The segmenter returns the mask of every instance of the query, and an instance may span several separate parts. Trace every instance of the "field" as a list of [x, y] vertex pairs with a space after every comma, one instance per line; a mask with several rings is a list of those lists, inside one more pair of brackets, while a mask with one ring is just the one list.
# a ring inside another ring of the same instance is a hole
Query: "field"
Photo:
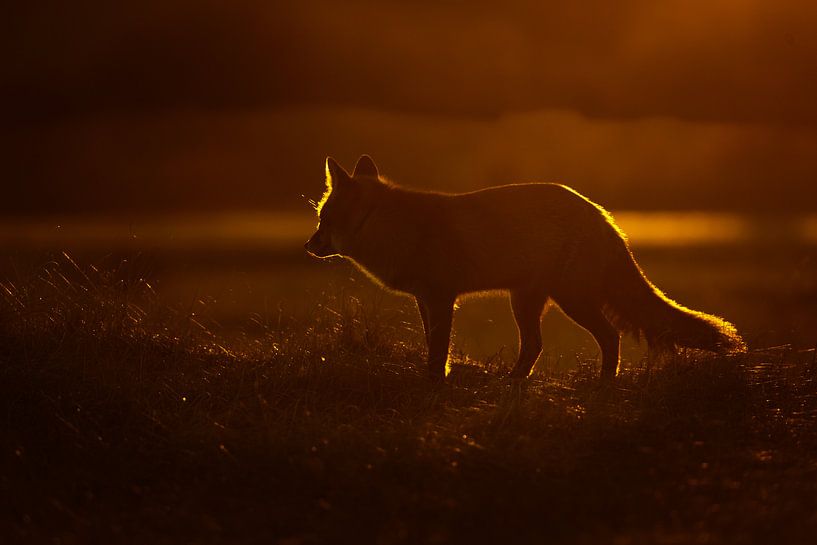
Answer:
[[0, 290], [0, 403], [4, 425], [0, 441], [0, 541], [12, 543], [272, 543], [811, 543], [817, 529], [817, 264], [814, 247], [746, 246], [740, 247], [642, 248], [636, 252], [651, 278], [683, 303], [728, 316], [745, 334], [752, 350], [747, 355], [719, 358], [691, 352], [657, 361], [632, 342], [625, 345], [623, 370], [613, 389], [596, 387], [597, 349], [588, 336], [553, 310], [544, 321], [546, 352], [528, 383], [513, 383], [504, 377], [515, 355], [515, 334], [506, 302], [500, 298], [466, 299], [456, 316], [452, 374], [444, 386], [426, 381], [419, 321], [409, 299], [379, 291], [345, 263], [317, 263], [298, 255], [219, 248], [208, 252], [137, 248], [111, 253], [8, 250]]

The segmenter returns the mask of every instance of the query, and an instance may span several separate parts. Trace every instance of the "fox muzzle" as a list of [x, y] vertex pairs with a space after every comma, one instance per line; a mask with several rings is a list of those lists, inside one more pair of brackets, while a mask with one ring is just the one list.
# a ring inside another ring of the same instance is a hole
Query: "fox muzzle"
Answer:
[[337, 253], [327, 239], [330, 238], [319, 230], [317, 230], [304, 245], [307, 252], [316, 257], [322, 258], [337, 254]]

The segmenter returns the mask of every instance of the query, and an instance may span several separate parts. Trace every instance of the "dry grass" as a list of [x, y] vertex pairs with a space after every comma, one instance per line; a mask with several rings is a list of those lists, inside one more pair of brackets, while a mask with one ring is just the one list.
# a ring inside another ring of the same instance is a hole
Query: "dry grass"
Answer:
[[0, 390], [3, 430], [0, 440], [0, 541], [57, 543], [116, 542], [153, 543], [605, 543], [809, 543], [817, 528], [817, 375], [813, 355], [777, 348], [723, 360], [685, 354], [657, 366], [628, 368], [612, 390], [597, 390], [588, 365], [566, 375], [539, 374], [522, 386], [503, 379], [501, 365], [456, 361], [448, 384], [436, 387], [424, 380], [422, 345], [391, 340], [403, 337], [352, 297], [327, 297], [326, 304], [309, 316], [256, 318], [249, 334], [226, 340], [189, 310], [161, 306], [139, 266], [131, 263], [102, 270], [76, 265], [66, 255], [35, 274], [26, 274], [0, 285]]

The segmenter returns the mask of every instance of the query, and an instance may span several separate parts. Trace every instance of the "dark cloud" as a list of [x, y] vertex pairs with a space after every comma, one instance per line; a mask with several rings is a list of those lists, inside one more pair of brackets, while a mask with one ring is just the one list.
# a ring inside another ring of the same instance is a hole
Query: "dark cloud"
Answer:
[[465, 191], [503, 183], [538, 180], [564, 182], [611, 208], [732, 209], [769, 212], [814, 211], [817, 137], [814, 131], [777, 126], [694, 122], [668, 119], [595, 119], [564, 111], [545, 111], [482, 119], [434, 116], [332, 107], [248, 112], [168, 113], [83, 120], [18, 130], [15, 139], [2, 143], [5, 187], [0, 213], [138, 213], [240, 209], [310, 211], [306, 199], [319, 197], [323, 190], [323, 158], [330, 153], [349, 169], [363, 151], [373, 155], [384, 174], [408, 186], [440, 190]]
[[491, 116], [510, 111], [568, 109], [599, 117], [667, 116], [695, 120], [811, 125], [817, 124], [817, 32], [817, 4], [805, 1], [775, 3], [737, 0], [534, 2], [448, 2], [289, 2], [147, 1], [123, 0], [119, 2], [34, 2], [10, 10], [3, 39], [2, 111], [9, 120], [48, 119], [99, 112], [168, 109], [250, 109], [309, 104], [338, 105], [472, 116]]

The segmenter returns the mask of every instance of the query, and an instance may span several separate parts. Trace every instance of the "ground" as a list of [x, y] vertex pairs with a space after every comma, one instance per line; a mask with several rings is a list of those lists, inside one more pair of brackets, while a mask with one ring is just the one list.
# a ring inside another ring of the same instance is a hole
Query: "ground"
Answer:
[[502, 357], [473, 359], [455, 351], [449, 378], [443, 386], [426, 381], [420, 335], [410, 335], [350, 293], [322, 294], [322, 305], [311, 312], [260, 320], [240, 334], [226, 334], [184, 309], [161, 302], [150, 283], [128, 266], [96, 268], [64, 256], [33, 274], [19, 276], [0, 285], [0, 405], [4, 422], [0, 442], [0, 541], [28, 543], [557, 543], [811, 543], [817, 529], [817, 373], [814, 351], [777, 347], [725, 358], [690, 352], [662, 360], [647, 358], [627, 364], [613, 387], [599, 389], [594, 357], [582, 358], [569, 368], [543, 364], [526, 383], [507, 380], [508, 362]]

